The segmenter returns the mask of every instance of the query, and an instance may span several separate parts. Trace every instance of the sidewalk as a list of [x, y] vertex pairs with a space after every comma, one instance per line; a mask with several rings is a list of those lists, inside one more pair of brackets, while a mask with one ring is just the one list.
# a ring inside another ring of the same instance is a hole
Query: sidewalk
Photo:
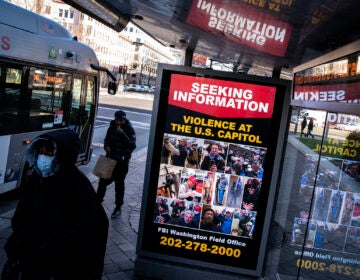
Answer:
[[[134, 153], [131, 160], [127, 177], [125, 183], [125, 198], [121, 216], [116, 219], [110, 219], [110, 216], [114, 206], [114, 184], [110, 185], [107, 190], [103, 205], [109, 217], [109, 231], [105, 261], [103, 280], [123, 280], [134, 279], [133, 273], [136, 254], [136, 247], [141, 205], [142, 194], [146, 160], [147, 154], [147, 147]], [[0, 274], [2, 269], [3, 265], [6, 260], [6, 256], [3, 247], [12, 230], [10, 225], [11, 217], [13, 216], [15, 209], [0, 213]], [[98, 179], [94, 174], [87, 174], [96, 191]]]
[[[122, 208], [122, 213], [120, 217], [116, 219], [109, 219], [109, 231], [105, 261], [103, 280], [121, 280], [134, 279], [133, 272], [136, 255], [136, 247], [141, 205], [145, 168], [147, 153], [147, 149], [143, 149], [133, 154], [130, 164], [128, 174], [125, 183], [125, 193], [124, 204]], [[114, 207], [114, 200], [115, 196], [114, 189], [114, 184], [111, 184], [107, 190], [103, 204], [105, 210], [109, 218]], [[98, 178], [91, 174], [89, 177], [92, 182], [95, 189], [97, 188]]]

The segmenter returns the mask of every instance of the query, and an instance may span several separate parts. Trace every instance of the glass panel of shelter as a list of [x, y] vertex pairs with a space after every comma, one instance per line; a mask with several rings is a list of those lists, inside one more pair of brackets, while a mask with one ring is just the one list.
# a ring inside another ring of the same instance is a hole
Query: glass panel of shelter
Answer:
[[[281, 279], [314, 279], [311, 273], [316, 271], [324, 279], [349, 279], [348, 275], [360, 277], [360, 272], [350, 266], [342, 266], [332, 262], [332, 258], [346, 258], [348, 253], [352, 257], [359, 257], [360, 251], [360, 177], [359, 173], [360, 159], [360, 121], [359, 116], [342, 114], [302, 108], [293, 108], [290, 118], [288, 139], [280, 185], [278, 203], [275, 214], [272, 229], [282, 242], [275, 243], [269, 254], [274, 257], [268, 258], [267, 269], [277, 264], [276, 273], [281, 273]], [[314, 127], [309, 129], [310, 118], [314, 119]], [[326, 262], [322, 259], [318, 260], [321, 256], [330, 258]]]

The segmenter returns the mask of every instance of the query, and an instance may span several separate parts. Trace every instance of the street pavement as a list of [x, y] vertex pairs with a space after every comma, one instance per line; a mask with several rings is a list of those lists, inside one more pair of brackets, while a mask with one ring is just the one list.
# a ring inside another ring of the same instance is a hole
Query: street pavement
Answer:
[[[103, 206], [109, 218], [109, 231], [108, 238], [104, 269], [102, 280], [115, 280], [140, 279], [134, 277], [133, 273], [136, 254], [136, 247], [141, 205], [143, 186], [147, 153], [147, 146], [139, 151], [135, 151], [132, 156], [129, 167], [129, 171], [125, 181], [125, 192], [124, 203], [121, 215], [115, 219], [110, 218], [111, 213], [114, 207], [114, 200], [115, 196], [114, 183], [109, 185], [104, 199]], [[6, 260], [6, 255], [4, 251], [4, 245], [12, 231], [10, 222], [15, 210], [15, 205], [5, 207], [0, 200], [0, 273]], [[79, 167], [88, 177], [96, 191], [99, 179], [90, 172], [97, 159], [93, 157], [89, 165]], [[95, 145], [94, 149], [104, 149], [99, 145]], [[132, 98], [140, 98], [137, 96], [132, 96]], [[10, 203], [15, 204], [16, 200]], [[122, 98], [118, 96], [112, 98]]]
[[[146, 158], [147, 156], [147, 150], [146, 148], [134, 153], [130, 162], [129, 171], [125, 181], [125, 191], [124, 204], [122, 208], [121, 216], [115, 219], [110, 218], [111, 213], [114, 207], [114, 200], [115, 196], [114, 183], [108, 187], [103, 204], [106, 212], [109, 218], [109, 231], [105, 261], [103, 280], [134, 279], [133, 272], [136, 254], [136, 247], [141, 205]], [[97, 188], [98, 178], [90, 173], [89, 177], [92, 182], [95, 189]]]

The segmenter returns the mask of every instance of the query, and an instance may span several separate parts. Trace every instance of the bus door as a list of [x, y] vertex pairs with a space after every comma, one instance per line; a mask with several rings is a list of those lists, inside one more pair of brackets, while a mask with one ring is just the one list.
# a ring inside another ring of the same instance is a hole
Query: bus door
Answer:
[[281, 229], [283, 236], [283, 243], [280, 247], [280, 257], [278, 271], [280, 279], [360, 279], [360, 273], [359, 263], [360, 257], [360, 116], [334, 112], [317, 110], [300, 107], [293, 107], [290, 118], [288, 140], [281, 179], [281, 188], [287, 189], [280, 192], [278, 200], [286, 203], [278, 208], [275, 215], [275, 221], [281, 225], [285, 225], [285, 229]]
[[91, 76], [79, 75], [75, 75], [73, 83], [72, 98], [70, 118], [70, 128], [77, 132], [80, 138], [80, 152], [78, 160], [85, 164], [90, 161], [91, 153], [92, 133], [95, 116], [95, 112], [96, 84], [95, 78]]

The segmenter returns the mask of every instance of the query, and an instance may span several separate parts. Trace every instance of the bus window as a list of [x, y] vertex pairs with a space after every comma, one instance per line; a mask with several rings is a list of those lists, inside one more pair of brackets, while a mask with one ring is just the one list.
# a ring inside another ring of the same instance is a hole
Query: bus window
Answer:
[[[54, 113], [56, 111], [63, 109], [63, 96], [66, 89], [70, 74], [65, 73], [46, 70], [42, 69], [36, 69], [34, 74], [32, 96], [31, 104], [34, 109], [33, 112], [39, 111], [40, 108], [42, 111]], [[39, 109], [37, 105], [41, 105]]]
[[8, 68], [6, 71], [6, 83], [11, 84], [21, 84], [22, 71], [20, 69], [16, 69]]
[[80, 122], [80, 113], [81, 95], [83, 83], [83, 80], [80, 78], [74, 78], [73, 82], [72, 97], [71, 111], [70, 122], [70, 127], [76, 131], [78, 134], [79, 132], [79, 128], [78, 126]]
[[95, 87], [94, 82], [92, 79], [91, 81], [89, 76], [89, 79], [87, 82], [86, 92], [85, 105], [83, 115], [84, 121], [83, 125], [84, 125], [82, 133], [87, 128], [89, 124], [87, 123], [90, 121], [90, 117], [92, 113], [94, 104], [94, 99]]
[[6, 73], [5, 86], [5, 91], [1, 93], [2, 97], [1, 108], [10, 113], [16, 113], [18, 109], [20, 97], [21, 80], [22, 74], [22, 70], [20, 69], [8, 68], [5, 69]]
[[93, 80], [88, 80], [87, 85], [86, 103], [86, 110], [90, 115], [90, 112], [93, 108], [94, 104], [95, 84]]
[[17, 125], [19, 116], [18, 111], [19, 106], [21, 89], [22, 73], [22, 69], [8, 68], [2, 67], [0, 73], [0, 123], [0, 135], [15, 132]]
[[93, 123], [95, 111], [95, 95], [96, 91], [95, 82], [93, 78], [89, 76], [88, 78], [87, 76], [86, 89], [86, 93], [85, 102], [84, 106], [81, 106], [82, 110], [81, 111], [81, 121], [82, 123], [80, 124], [81, 128], [80, 137], [81, 143], [80, 152], [85, 152], [88, 148], [87, 146], [89, 142], [89, 138], [91, 137], [91, 132], [93, 128]]
[[52, 128], [57, 127], [57, 128], [65, 126], [65, 122], [63, 119], [65, 104], [64, 98], [68, 85], [67, 85], [71, 79], [71, 75], [67, 73], [53, 71], [45, 69], [35, 69], [33, 72], [33, 79], [32, 92], [30, 106], [30, 122], [28, 128], [30, 131], [35, 130]]

